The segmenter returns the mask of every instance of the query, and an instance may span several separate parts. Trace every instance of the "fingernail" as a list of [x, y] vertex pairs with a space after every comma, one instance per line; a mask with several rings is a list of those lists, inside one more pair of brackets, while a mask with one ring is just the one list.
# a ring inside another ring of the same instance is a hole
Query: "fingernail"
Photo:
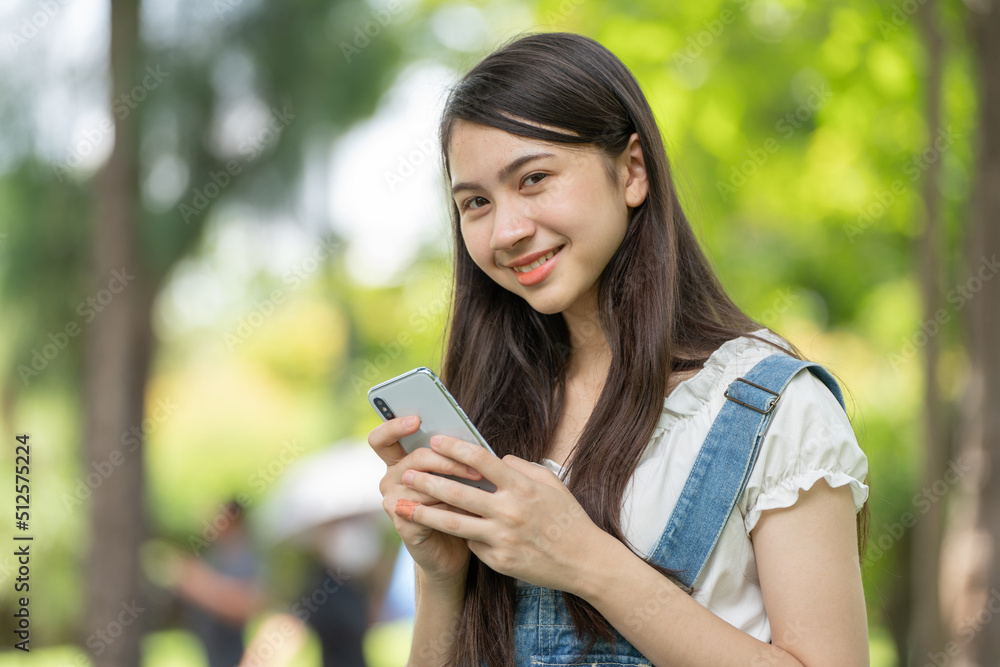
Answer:
[[481, 475], [476, 469], [475, 469], [467, 465], [467, 469], [470, 474], [477, 478], [482, 476]]
[[404, 419], [404, 427], [411, 428], [417, 424], [418, 418], [415, 416], [410, 416]]
[[415, 508], [421, 503], [409, 500], [401, 499], [396, 502], [394, 510], [396, 514], [408, 520], [412, 520]]
[[437, 447], [441, 445], [444, 436], [439, 435], [435, 435], [430, 439], [430, 443], [432, 447]]
[[403, 483], [407, 485], [411, 485], [413, 481], [414, 477], [414, 473], [412, 470], [408, 470], [402, 475], [402, 479]]

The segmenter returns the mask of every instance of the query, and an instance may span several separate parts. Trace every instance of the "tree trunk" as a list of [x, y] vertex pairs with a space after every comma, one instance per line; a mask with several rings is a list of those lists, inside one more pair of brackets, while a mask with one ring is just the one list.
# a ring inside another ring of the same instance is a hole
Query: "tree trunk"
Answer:
[[[139, 666], [144, 604], [141, 597], [138, 549], [144, 535], [143, 448], [124, 444], [123, 437], [142, 425], [145, 382], [149, 364], [150, 344], [149, 316], [151, 297], [138, 263], [139, 183], [137, 173], [136, 113], [115, 118], [114, 148], [98, 180], [94, 249], [95, 287], [98, 304], [110, 300], [96, 316], [90, 328], [84, 373], [86, 416], [85, 461], [88, 472], [103, 470], [101, 483], [93, 490], [85, 644], [96, 665], [127, 667]], [[136, 83], [135, 68], [138, 50], [138, 0], [113, 0], [111, 4], [111, 42], [110, 53], [112, 98], [128, 93]]]
[[[943, 642], [938, 582], [942, 535], [942, 503], [933, 503], [923, 517], [914, 525], [911, 549], [911, 604], [910, 634], [914, 664], [923, 664], [926, 657], [941, 650]], [[943, 239], [940, 229], [940, 159], [929, 162], [923, 181], [924, 229], [919, 241], [920, 277], [924, 321], [933, 321], [943, 302], [941, 258], [940, 249]], [[940, 346], [938, 336], [928, 335], [923, 351], [924, 397], [922, 410], [924, 431], [926, 438], [922, 488], [931, 488], [942, 476], [946, 467], [948, 449], [943, 428], [942, 409], [937, 371]], [[941, 127], [942, 38], [939, 31], [936, 3], [929, 0], [920, 9], [918, 18], [925, 44], [927, 140], [932, 151]]]
[[978, 594], [974, 612], [963, 624], [969, 639], [964, 652], [970, 664], [994, 667], [1000, 664], [1000, 620], [996, 611], [1000, 598], [1000, 346], [997, 333], [1000, 329], [1000, 282], [997, 259], [1000, 254], [1000, 4], [985, 0], [970, 5], [968, 26], [977, 70], [979, 111], [977, 146], [978, 154], [973, 203], [973, 229], [968, 257], [967, 312], [969, 335], [970, 387], [965, 431], [968, 435], [967, 447], [977, 460], [977, 483], [972, 487], [975, 529], [989, 545], [979, 571], [974, 573], [972, 584]]

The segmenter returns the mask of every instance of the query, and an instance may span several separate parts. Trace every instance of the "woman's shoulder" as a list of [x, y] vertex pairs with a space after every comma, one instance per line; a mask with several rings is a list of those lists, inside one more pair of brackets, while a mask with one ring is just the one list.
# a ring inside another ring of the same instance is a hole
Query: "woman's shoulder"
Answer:
[[[748, 535], [764, 510], [793, 506], [801, 490], [808, 489], [819, 479], [824, 479], [831, 487], [850, 486], [857, 510], [869, 496], [865, 481], [868, 471], [868, 460], [860, 446], [845, 410], [829, 387], [815, 374], [804, 368], [793, 374], [781, 391], [759, 449], [758, 457], [738, 504]], [[683, 383], [665, 400], [662, 427], [686, 414], [697, 415], [695, 420], [707, 428], [726, 402], [725, 390], [732, 382], [746, 374], [765, 358], [778, 354], [791, 355], [792, 347], [788, 341], [765, 328], [727, 341], [710, 356], [701, 372]]]
[[[736, 380], [745, 376], [764, 359], [777, 355], [798, 359], [790, 353], [793, 348], [788, 341], [767, 329], [762, 329], [728, 341], [717, 349], [706, 362], [703, 372], [692, 378], [689, 388], [691, 392], [711, 404], [713, 415], [726, 402], [725, 391]], [[777, 424], [777, 430], [802, 429], [818, 425], [835, 425], [840, 429], [851, 430], [850, 422], [843, 407], [831, 387], [812, 370], [801, 368], [789, 377], [780, 392], [771, 421]]]
[[809, 489], [818, 479], [824, 479], [830, 487], [850, 486], [857, 511], [867, 499], [869, 490], [865, 482], [868, 472], [868, 459], [859, 444], [847, 413], [827, 385], [813, 373], [803, 369], [792, 377], [782, 391], [760, 446], [758, 457], [739, 502], [746, 532], [752, 531], [763, 511], [792, 506], [797, 500], [800, 492]]
[[669, 393], [664, 402], [664, 411], [676, 415], [692, 414], [707, 408], [714, 403], [728, 384], [747, 372], [763, 359], [774, 354], [787, 354], [792, 347], [786, 340], [767, 329], [761, 329], [729, 340], [713, 351], [697, 373], [677, 384]]
[[718, 348], [712, 356], [717, 358], [714, 362], [722, 367], [727, 374], [742, 374], [749, 370], [766, 357], [777, 354], [791, 355], [793, 347], [790, 342], [768, 329], [764, 328], [732, 339]]

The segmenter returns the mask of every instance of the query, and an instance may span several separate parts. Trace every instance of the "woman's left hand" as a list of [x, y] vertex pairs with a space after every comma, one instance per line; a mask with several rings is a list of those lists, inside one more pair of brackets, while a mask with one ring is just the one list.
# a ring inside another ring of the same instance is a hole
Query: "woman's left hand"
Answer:
[[579, 585], [581, 566], [603, 539], [611, 537], [594, 524], [577, 500], [555, 474], [543, 467], [512, 455], [499, 458], [480, 446], [450, 437], [436, 436], [430, 440], [432, 449], [478, 471], [498, 488], [492, 493], [421, 471], [411, 470], [404, 473], [402, 480], [407, 486], [470, 513], [466, 515], [441, 508], [418, 505], [410, 520], [433, 529], [467, 539], [470, 549], [487, 565], [498, 572], [536, 585], [574, 593], [574, 587]]

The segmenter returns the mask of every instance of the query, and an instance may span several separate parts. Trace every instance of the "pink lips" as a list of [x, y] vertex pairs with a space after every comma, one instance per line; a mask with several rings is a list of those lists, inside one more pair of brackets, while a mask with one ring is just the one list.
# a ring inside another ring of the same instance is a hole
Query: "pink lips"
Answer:
[[553, 256], [531, 271], [524, 273], [516, 271], [513, 267], [511, 269], [519, 283], [524, 286], [532, 286], [542, 281], [553, 271], [561, 253], [562, 248], [560, 247]]

